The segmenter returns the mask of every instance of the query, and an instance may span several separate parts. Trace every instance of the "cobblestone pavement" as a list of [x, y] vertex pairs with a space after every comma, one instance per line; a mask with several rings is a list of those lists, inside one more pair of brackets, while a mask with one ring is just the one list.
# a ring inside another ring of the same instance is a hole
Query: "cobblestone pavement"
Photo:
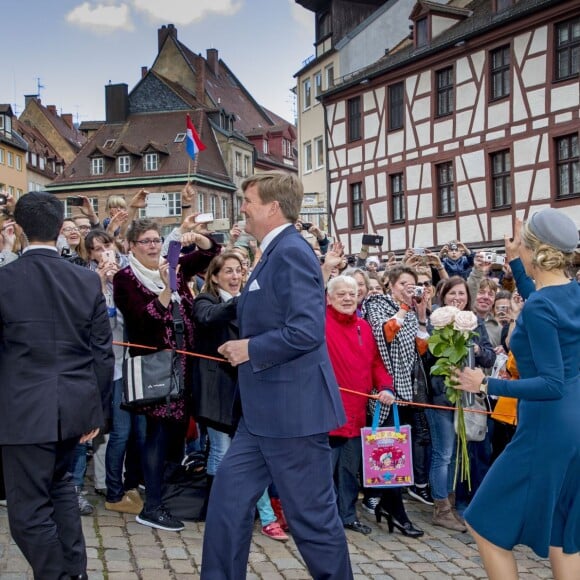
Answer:
[[[137, 524], [133, 516], [105, 511], [103, 498], [89, 493], [88, 499], [96, 508], [92, 516], [83, 517], [83, 526], [87, 544], [89, 576], [90, 580], [185, 580], [199, 578], [204, 524], [187, 522], [183, 532], [175, 533], [156, 530]], [[355, 579], [390, 580], [434, 580], [486, 578], [476, 548], [468, 534], [455, 533], [430, 525], [431, 508], [409, 500], [406, 504], [409, 515], [414, 522], [425, 530], [425, 535], [417, 540], [406, 538], [396, 531], [389, 535], [385, 520], [378, 526], [372, 517], [361, 510], [360, 519], [373, 527], [372, 535], [366, 536], [347, 530], [348, 539]], [[280, 543], [261, 535], [256, 523], [249, 561], [248, 580], [310, 579], [293, 541]], [[30, 569], [9, 535], [6, 508], [0, 507], [0, 579], [5, 580], [32, 580]], [[552, 579], [548, 562], [538, 558], [526, 547], [516, 551], [521, 580]]]

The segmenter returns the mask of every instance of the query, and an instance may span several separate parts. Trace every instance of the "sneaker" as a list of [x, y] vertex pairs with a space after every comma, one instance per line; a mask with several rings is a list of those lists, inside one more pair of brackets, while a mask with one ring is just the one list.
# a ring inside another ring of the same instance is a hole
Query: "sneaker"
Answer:
[[289, 540], [288, 536], [284, 532], [280, 526], [277, 521], [275, 521], [263, 527], [261, 531], [262, 534], [272, 539], [284, 542]]
[[426, 505], [433, 506], [434, 504], [430, 491], [428, 486], [420, 487], [415, 485], [407, 488], [407, 492], [410, 497], [416, 500], [421, 502]]
[[375, 514], [375, 510], [380, 501], [380, 497], [370, 497], [366, 499], [363, 499], [362, 504], [361, 504], [363, 509], [369, 513], [374, 515]]
[[107, 489], [105, 488], [96, 488], [95, 486], [94, 491], [96, 495], [99, 495], [105, 497], [107, 493]]
[[346, 529], [366, 535], [369, 535], [372, 531], [372, 529], [358, 520], [354, 520], [353, 522], [343, 524], [345, 529]]
[[184, 529], [184, 523], [175, 518], [163, 507], [160, 507], [150, 512], [143, 510], [137, 515], [136, 520], [139, 523], [154, 528], [169, 531], [180, 531]]
[[79, 510], [81, 515], [84, 516], [91, 515], [94, 509], [92, 505], [88, 501], [85, 497], [80, 487], [75, 486], [75, 490], [77, 497]]
[[115, 511], [115, 512], [132, 514], [136, 515], [140, 514], [143, 509], [143, 505], [142, 501], [139, 503], [135, 503], [127, 492], [122, 498], [122, 499], [116, 502], [105, 502], [105, 508], [110, 511]]

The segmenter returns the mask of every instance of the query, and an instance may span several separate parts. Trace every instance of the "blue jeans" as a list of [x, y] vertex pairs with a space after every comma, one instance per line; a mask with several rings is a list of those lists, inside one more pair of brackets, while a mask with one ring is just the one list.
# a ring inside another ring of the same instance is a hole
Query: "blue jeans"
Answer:
[[210, 427], [207, 427], [207, 431], [210, 444], [209, 454], [207, 460], [207, 465], [206, 470], [208, 475], [215, 476], [218, 467], [225, 454], [230, 447], [232, 438], [229, 434], [216, 430]]
[[128, 442], [132, 429], [141, 455], [145, 440], [146, 420], [144, 416], [132, 413], [120, 408], [123, 390], [123, 379], [117, 379], [113, 384], [112, 415], [112, 426], [107, 446], [105, 458], [106, 475], [107, 501], [113, 503], [120, 501], [124, 497], [125, 489], [123, 483], [123, 469]]
[[262, 527], [264, 527], [271, 523], [275, 522], [277, 518], [272, 508], [268, 491], [267, 488], [257, 502], [256, 507], [258, 511]]
[[79, 443], [75, 446], [71, 468], [72, 478], [74, 486], [82, 488], [84, 484], [84, 479], [87, 466], [87, 452], [89, 447], [88, 443]]
[[362, 452], [361, 441], [359, 437], [342, 439], [330, 437], [330, 441], [332, 450], [332, 459], [337, 496], [337, 500], [339, 515], [343, 524], [353, 523], [357, 518], [356, 507], [356, 502], [358, 498], [359, 486], [358, 473], [360, 468]]
[[427, 408], [426, 412], [429, 424], [432, 444], [432, 450], [430, 474], [430, 481], [432, 497], [438, 500], [446, 499], [453, 490], [456, 460], [455, 456], [456, 442], [456, 435], [454, 427], [454, 412]]

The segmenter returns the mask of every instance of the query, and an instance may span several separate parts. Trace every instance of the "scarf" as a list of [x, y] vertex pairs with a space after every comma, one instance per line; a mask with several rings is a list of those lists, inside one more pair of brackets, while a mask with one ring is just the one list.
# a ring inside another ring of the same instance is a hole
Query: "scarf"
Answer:
[[147, 268], [140, 262], [136, 259], [131, 252], [129, 255], [129, 264], [134, 275], [148, 290], [157, 295], [160, 295], [165, 288], [165, 285], [160, 276], [159, 269], [153, 270]]
[[[415, 313], [411, 311], [405, 316], [405, 320], [391, 343], [387, 343], [383, 329], [384, 324], [398, 312], [400, 307], [390, 295], [374, 295], [366, 298], [362, 305], [363, 318], [368, 321], [372, 328], [381, 356], [386, 368], [393, 377], [395, 391], [398, 399], [406, 401], [413, 401], [413, 375], [417, 354], [415, 340], [418, 328], [418, 320]], [[381, 426], [388, 417], [390, 406], [381, 405], [380, 415]], [[369, 402], [369, 413], [373, 414], [377, 401], [372, 399]]]

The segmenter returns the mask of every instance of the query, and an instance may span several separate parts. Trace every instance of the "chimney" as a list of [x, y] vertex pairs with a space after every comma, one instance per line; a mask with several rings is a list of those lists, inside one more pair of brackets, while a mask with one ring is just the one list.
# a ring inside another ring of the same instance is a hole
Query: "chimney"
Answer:
[[47, 105], [46, 107], [49, 113], [50, 113], [55, 116], [57, 116], [57, 110], [55, 105]]
[[160, 52], [163, 45], [167, 37], [170, 36], [177, 40], [177, 30], [173, 24], [170, 24], [161, 26], [158, 30], [158, 52]]
[[198, 101], [205, 104], [205, 95], [206, 73], [206, 62], [204, 58], [200, 55], [198, 55], [196, 61], [196, 71], [195, 90], [195, 94]]
[[62, 114], [61, 117], [65, 122], [71, 129], [74, 129], [73, 119], [73, 115], [71, 114]]
[[146, 66], [142, 66], [141, 69], [141, 78], [143, 78], [147, 75], [148, 71], [148, 67]]
[[121, 83], [117, 84], [110, 84], [105, 86], [106, 123], [123, 123], [127, 119], [129, 111], [128, 86], [126, 83]]
[[36, 94], [31, 94], [27, 95], [24, 95], [25, 99], [25, 108], [31, 101], [35, 101], [39, 103], [40, 105], [40, 100]]
[[206, 57], [209, 68], [213, 75], [217, 77], [219, 69], [219, 63], [218, 50], [213, 48], [206, 50]]

